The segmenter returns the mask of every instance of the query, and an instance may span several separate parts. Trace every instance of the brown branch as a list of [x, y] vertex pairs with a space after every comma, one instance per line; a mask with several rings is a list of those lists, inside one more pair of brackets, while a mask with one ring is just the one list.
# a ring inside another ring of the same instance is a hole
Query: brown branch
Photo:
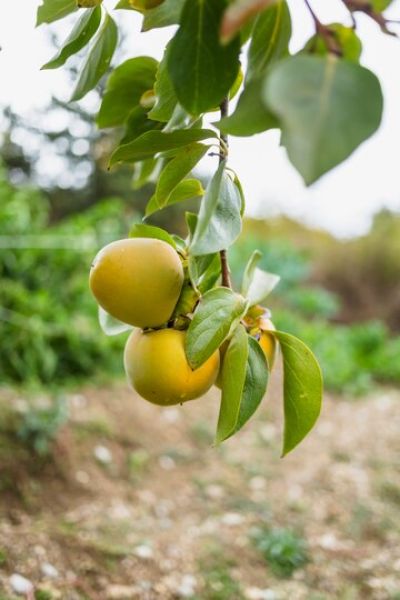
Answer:
[[314, 11], [309, 1], [310, 0], [304, 0], [306, 6], [314, 22], [316, 34], [320, 36], [324, 41], [326, 45], [327, 49], [329, 53], [338, 56], [342, 56], [342, 50], [340, 46], [337, 42], [334, 32], [327, 26], [322, 23]]
[[[232, 287], [229, 267], [227, 255], [227, 250], [220, 250], [221, 274], [221, 280], [222, 286], [230, 288]], [[228, 143], [228, 136], [220, 132], [220, 146], [219, 161], [220, 165], [227, 155]], [[228, 116], [228, 112], [229, 100], [227, 96], [220, 104], [220, 108], [221, 118]]]

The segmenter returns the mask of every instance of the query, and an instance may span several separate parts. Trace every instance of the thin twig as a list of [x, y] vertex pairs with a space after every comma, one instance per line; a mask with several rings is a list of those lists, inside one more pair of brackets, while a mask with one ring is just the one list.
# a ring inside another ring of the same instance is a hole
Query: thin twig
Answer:
[[304, 0], [306, 6], [314, 22], [316, 34], [323, 38], [329, 53], [338, 56], [342, 56], [342, 50], [340, 46], [337, 42], [334, 32], [327, 26], [322, 23], [314, 11], [309, 1], [310, 0]]
[[[229, 267], [227, 255], [227, 250], [220, 250], [221, 274], [221, 280], [222, 286], [230, 288], [232, 287]], [[227, 157], [229, 145], [228, 144], [228, 136], [220, 132], [220, 143], [219, 164]], [[221, 118], [228, 116], [228, 112], [229, 100], [227, 96], [220, 104], [220, 108]]]

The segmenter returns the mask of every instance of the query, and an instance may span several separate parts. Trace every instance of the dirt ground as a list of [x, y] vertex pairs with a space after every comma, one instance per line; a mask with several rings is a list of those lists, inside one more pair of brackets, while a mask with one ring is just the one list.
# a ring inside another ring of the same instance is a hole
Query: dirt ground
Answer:
[[[15, 595], [15, 575], [22, 575], [35, 585], [36, 596], [26, 594], [25, 598], [74, 600], [157, 599], [191, 598], [209, 600], [317, 600], [400, 599], [400, 393], [393, 390], [381, 390], [362, 400], [326, 397], [321, 421], [307, 440], [284, 460], [279, 458], [281, 425], [280, 392], [273, 386], [261, 409], [243, 431], [219, 448], [211, 446], [218, 409], [217, 392], [182, 407], [162, 409], [152, 406], [130, 392], [123, 382], [98, 389], [88, 388], [67, 396], [72, 420], [59, 433], [51, 459], [40, 460], [27, 451], [10, 446], [3, 435], [0, 446], [0, 600], [24, 597]], [[299, 534], [308, 545], [309, 562], [286, 579], [277, 576], [251, 539], [255, 527], [291, 529]], [[25, 402], [4, 390], [0, 395], [1, 402]]]

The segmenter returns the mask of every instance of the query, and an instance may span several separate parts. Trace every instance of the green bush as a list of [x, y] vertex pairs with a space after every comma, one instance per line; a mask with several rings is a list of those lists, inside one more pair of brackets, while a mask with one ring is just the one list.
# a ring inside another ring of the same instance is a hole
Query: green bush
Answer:
[[120, 372], [120, 351], [124, 342], [123, 338], [107, 338], [99, 329], [96, 304], [88, 291], [88, 275], [92, 258], [103, 244], [126, 234], [127, 224], [132, 218], [118, 199], [112, 199], [101, 203], [89, 210], [53, 226], [48, 223], [48, 206], [45, 198], [35, 190], [15, 188], [5, 180], [4, 175], [0, 171], [0, 225], [3, 235], [0, 239], [0, 343], [1, 347], [0, 378], [3, 382], [41, 382], [59, 384], [69, 378], [89, 377], [100, 371]]

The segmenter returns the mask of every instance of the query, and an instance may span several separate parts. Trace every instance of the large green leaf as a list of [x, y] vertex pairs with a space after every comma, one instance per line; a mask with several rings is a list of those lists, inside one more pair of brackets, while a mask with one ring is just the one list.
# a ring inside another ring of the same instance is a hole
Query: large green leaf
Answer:
[[106, 13], [104, 21], [96, 37], [81, 71], [80, 76], [72, 96], [71, 101], [76, 101], [84, 97], [88, 92], [94, 88], [101, 78], [107, 71], [110, 65], [118, 40], [118, 31], [114, 21], [109, 14]]
[[169, 162], [162, 171], [158, 180], [155, 192], [146, 210], [146, 217], [154, 212], [161, 209], [170, 204], [170, 199], [171, 195], [178, 185], [193, 169], [208, 150], [208, 146], [198, 143], [194, 143], [188, 145], [178, 152], [174, 158]]
[[200, 367], [220, 346], [223, 342], [232, 332], [246, 312], [247, 306], [247, 302], [243, 297], [229, 289], [220, 287], [221, 288], [215, 288], [205, 293], [196, 310], [192, 321], [187, 332], [186, 341], [186, 354], [189, 362], [193, 369]]
[[190, 247], [191, 254], [196, 255], [208, 254], [229, 248], [239, 235], [241, 230], [241, 207], [242, 201], [239, 189], [225, 170], [225, 162], [222, 162], [207, 186], [206, 193], [201, 204], [196, 229]]
[[264, 354], [257, 341], [247, 335], [243, 326], [239, 325], [234, 334], [225, 353], [222, 368], [222, 396], [216, 436], [216, 443], [220, 443], [231, 436], [242, 428], [255, 412], [260, 404], [265, 394], [268, 380], [268, 370]]
[[221, 46], [219, 39], [219, 29], [222, 15], [226, 5], [226, 0], [187, 0], [182, 13], [180, 27], [171, 43], [168, 62], [169, 71], [179, 102], [190, 114], [197, 115], [213, 109], [220, 104], [224, 97], [228, 95], [230, 90], [236, 79], [240, 65], [239, 61], [240, 41], [237, 37], [228, 46]]
[[42, 5], [39, 6], [37, 10], [37, 14], [36, 27], [44, 23], [51, 23], [65, 17], [78, 9], [78, 6], [76, 0], [43, 0]]
[[206, 129], [188, 129], [186, 130], [179, 130], [171, 132], [149, 131], [140, 136], [131, 142], [118, 147], [111, 157], [110, 166], [120, 162], [135, 162], [150, 158], [155, 154], [183, 147], [194, 142], [217, 137], [214, 131]]
[[184, 179], [177, 184], [168, 196], [162, 205], [158, 205], [155, 195], [152, 196], [146, 208], [145, 214], [146, 218], [154, 213], [167, 207], [187, 200], [203, 196], [204, 192], [203, 186], [199, 180], [190, 178], [191, 179]]
[[169, 44], [166, 49], [162, 60], [159, 65], [156, 77], [154, 88], [156, 99], [155, 104], [149, 113], [149, 118], [164, 122], [170, 121], [177, 104], [177, 98], [169, 75], [167, 61], [168, 63], [168, 56]]
[[101, 19], [101, 10], [100, 5], [84, 12], [80, 19], [76, 23], [70, 34], [57, 54], [48, 62], [42, 66], [42, 70], [49, 69], [54, 69], [64, 65], [68, 58], [75, 54], [88, 44], [99, 27]]
[[186, 0], [165, 0], [162, 4], [152, 9], [144, 11], [144, 15], [142, 31], [147, 31], [154, 28], [161, 28], [179, 23], [182, 9]]
[[265, 105], [262, 98], [263, 80], [252, 80], [247, 83], [239, 99], [236, 109], [233, 114], [222, 119], [214, 124], [224, 133], [236, 136], [249, 136], [278, 127], [279, 123], [277, 119]]
[[97, 123], [100, 128], [116, 126], [121, 124], [125, 121], [129, 114], [139, 102], [141, 97], [145, 92], [153, 87], [158, 64], [156, 60], [150, 57], [144, 56], [130, 59], [123, 63], [114, 70], [108, 79], [106, 88], [99, 113], [97, 117]]
[[284, 439], [282, 455], [284, 456], [299, 444], [313, 427], [318, 418], [321, 408], [323, 387], [321, 370], [315, 357], [309, 348], [301, 341], [290, 334], [278, 331], [269, 332], [278, 339], [283, 357], [284, 381], [284, 416], [285, 420], [284, 431]]
[[275, 3], [257, 17], [252, 33], [251, 42], [248, 53], [248, 66], [246, 74], [247, 80], [260, 78], [265, 72], [267, 68], [289, 53], [289, 43], [291, 36], [291, 19], [286, 0], [277, 0]]
[[282, 144], [286, 147], [290, 160], [303, 177], [306, 183], [310, 184], [344, 160], [365, 140], [375, 132], [381, 121], [383, 101], [379, 82], [375, 75], [367, 69], [348, 61], [338, 59], [331, 55], [326, 57], [298, 55], [284, 60], [275, 65], [266, 77], [264, 92], [264, 97], [267, 107], [280, 118], [282, 130]]

